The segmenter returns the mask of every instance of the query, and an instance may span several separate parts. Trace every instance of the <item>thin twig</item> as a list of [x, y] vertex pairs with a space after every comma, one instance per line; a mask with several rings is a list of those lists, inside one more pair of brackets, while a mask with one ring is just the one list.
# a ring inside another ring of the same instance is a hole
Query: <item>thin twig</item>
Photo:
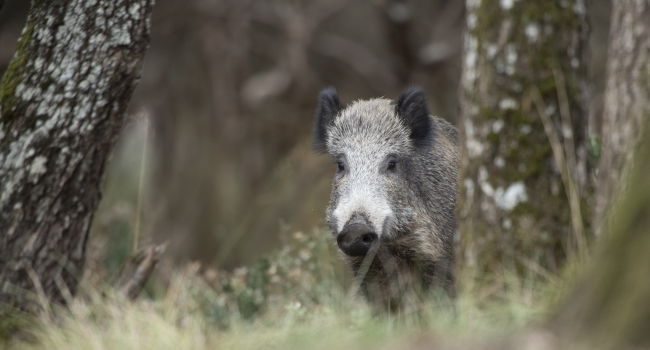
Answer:
[[140, 293], [151, 275], [161, 256], [165, 249], [165, 244], [146, 248], [131, 258], [122, 277], [122, 285], [121, 290], [122, 294], [130, 300], [134, 300]]
[[362, 262], [355, 276], [354, 283], [352, 287], [349, 292], [350, 295], [356, 295], [360, 289], [363, 282], [371, 265], [375, 258], [379, 249], [379, 243], [375, 243], [377, 244], [372, 245], [362, 261]]
[[[564, 132], [561, 133], [563, 137], [564, 141], [563, 143], [568, 164], [569, 173], [576, 182], [577, 178], [575, 172], [577, 168], [575, 138], [575, 134], [572, 126], [570, 105], [564, 77], [563, 73], [555, 67], [552, 68], [555, 82], [561, 120], [562, 120], [562, 126], [563, 130], [569, 130], [570, 134], [569, 136], [564, 135]], [[578, 185], [576, 188], [579, 196], [581, 194], [581, 190]]]
[[58, 274], [55, 278], [55, 283], [60, 292], [62, 297], [67, 305], [71, 305], [74, 299], [73, 295], [71, 291], [66, 283], [60, 274]]
[[138, 248], [139, 241], [141, 232], [141, 217], [142, 213], [143, 193], [145, 173], [145, 166], [147, 158], [148, 133], [149, 127], [148, 119], [145, 114], [143, 117], [144, 128], [144, 132], [139, 176], [138, 189], [136, 209], [134, 226], [134, 230], [133, 245], [132, 252], [136, 252]]
[[569, 202], [571, 215], [571, 222], [576, 243], [577, 252], [580, 258], [585, 258], [587, 246], [584, 230], [584, 226], [581, 211], [579, 195], [574, 181], [569, 171], [562, 143], [550, 117], [545, 111], [543, 99], [538, 89], [533, 88], [532, 93], [533, 102], [542, 121], [546, 135], [549, 140], [554, 158], [560, 171], [561, 178], [564, 184]]

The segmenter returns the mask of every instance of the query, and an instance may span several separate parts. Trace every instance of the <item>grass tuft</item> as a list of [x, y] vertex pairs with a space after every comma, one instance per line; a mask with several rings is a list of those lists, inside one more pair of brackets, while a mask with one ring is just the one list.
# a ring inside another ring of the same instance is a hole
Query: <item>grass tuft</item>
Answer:
[[109, 287], [84, 286], [81, 295], [70, 305], [69, 310], [58, 310], [56, 318], [43, 316], [29, 331], [29, 336], [14, 340], [10, 347], [22, 349], [201, 349], [224, 348], [260, 349], [347, 348], [354, 349], [362, 347], [401, 348], [424, 343], [452, 342], [466, 337], [490, 339], [544, 318], [544, 313], [555, 294], [556, 286], [536, 280], [527, 281], [506, 272], [490, 281], [477, 278], [468, 271], [461, 275], [458, 296], [454, 307], [446, 307], [433, 302], [426, 302], [417, 307], [417, 312], [394, 315], [375, 315], [361, 298], [349, 294], [349, 280], [335, 262], [338, 257], [327, 234], [317, 231], [311, 234], [296, 233], [284, 248], [253, 265], [230, 272], [202, 269], [194, 264], [174, 273], [168, 286], [153, 296], [130, 303]]

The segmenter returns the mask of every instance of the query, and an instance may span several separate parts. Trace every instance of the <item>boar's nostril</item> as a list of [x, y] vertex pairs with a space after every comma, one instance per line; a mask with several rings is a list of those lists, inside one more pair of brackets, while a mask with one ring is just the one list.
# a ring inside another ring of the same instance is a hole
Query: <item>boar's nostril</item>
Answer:
[[340, 249], [346, 254], [352, 256], [361, 256], [365, 255], [372, 245], [378, 238], [377, 234], [371, 231], [370, 227], [361, 223], [348, 224], [337, 236], [337, 242]]
[[361, 238], [364, 243], [370, 244], [376, 240], [377, 236], [375, 233], [369, 232], [370, 233], [363, 234]]

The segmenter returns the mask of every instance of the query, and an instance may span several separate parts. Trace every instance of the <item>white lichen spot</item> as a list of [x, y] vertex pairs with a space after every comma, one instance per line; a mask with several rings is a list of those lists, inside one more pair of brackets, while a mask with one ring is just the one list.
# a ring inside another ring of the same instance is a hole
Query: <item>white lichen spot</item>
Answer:
[[492, 132], [496, 134], [500, 133], [500, 132], [503, 128], [505, 123], [504, 122], [503, 120], [499, 119], [496, 120], [495, 119], [491, 126], [492, 128]]
[[577, 0], [574, 4], [574, 10], [577, 15], [582, 16], [586, 15], [586, 8], [585, 4], [583, 0]]
[[580, 65], [580, 60], [578, 58], [574, 57], [571, 60], [571, 64], [572, 68], [578, 68]]
[[476, 79], [477, 75], [477, 69], [476, 65], [477, 59], [478, 42], [476, 38], [471, 35], [467, 35], [465, 42], [465, 53], [464, 64], [463, 81], [466, 89], [471, 89]]
[[26, 87], [24, 83], [22, 81], [16, 86], [15, 90], [15, 94], [18, 96], [21, 96], [24, 91]]
[[21, 98], [21, 99], [25, 101], [29, 101], [31, 100], [35, 97], [37, 97], [41, 95], [41, 89], [37, 86], [33, 86], [35, 87], [26, 87], [20, 92], [22, 93], [17, 93], [15, 94]]
[[469, 199], [473, 198], [474, 194], [475, 188], [473, 181], [470, 179], [468, 178], [463, 181], [466, 191], [466, 195], [468, 199]]
[[470, 12], [467, 16], [467, 26], [470, 31], [476, 27], [477, 19], [477, 18], [474, 12]]
[[499, 108], [503, 110], [514, 109], [516, 109], [518, 105], [516, 101], [512, 98], [509, 97], [505, 98], [504, 98], [499, 101]]
[[545, 111], [544, 111], [546, 115], [550, 116], [554, 115], [557, 110], [556, 106], [553, 104], [549, 104], [545, 109]]
[[137, 18], [140, 12], [141, 7], [139, 3], [136, 2], [130, 7], [129, 12], [132, 18]]
[[128, 30], [129, 29], [124, 26], [117, 25], [111, 27], [111, 40], [112, 44], [117, 45], [127, 45], [131, 43], [131, 38], [130, 34]]
[[488, 59], [493, 59], [496, 55], [498, 52], [498, 46], [494, 44], [487, 44], [487, 48], [486, 51]]
[[[47, 41], [51, 40], [51, 34], [48, 28], [49, 27], [42, 27], [36, 32], [35, 37], [36, 39], [43, 42], [47, 42]], [[27, 28], [27, 27], [28, 26], [24, 27]]]
[[502, 223], [504, 229], [508, 230], [512, 228], [512, 222], [509, 218], [505, 218], [503, 221], [503, 225]]
[[466, 119], [464, 123], [465, 128], [466, 140], [466, 146], [468, 153], [469, 158], [475, 158], [480, 156], [483, 152], [484, 148], [483, 144], [479, 141], [476, 135], [474, 127], [472, 123], [469, 119]]
[[42, 174], [46, 172], [46, 166], [47, 158], [43, 156], [36, 156], [32, 162], [30, 169], [30, 175], [33, 176], [37, 176]]
[[498, 188], [494, 195], [495, 203], [498, 207], [504, 210], [511, 210], [521, 203], [527, 201], [528, 199], [525, 185], [522, 181], [518, 181], [513, 183], [506, 189]]
[[480, 5], [480, 1], [482, 0], [467, 0], [466, 3], [467, 9], [470, 10], [477, 8]]
[[503, 168], [505, 165], [505, 161], [502, 157], [498, 156], [497, 156], [494, 161], [495, 166], [499, 168]]
[[[90, 43], [93, 44], [97, 45], [102, 43], [105, 42], [106, 38], [106, 36], [102, 33], [97, 33], [93, 35], [92, 35], [89, 40]], [[84, 68], [86, 68], [85, 66]]]
[[533, 22], [532, 22], [528, 24], [527, 24], [525, 29], [525, 33], [527, 37], [530, 42], [535, 42], [538, 40], [540, 32], [539, 25]]
[[500, 0], [500, 5], [503, 10], [509, 10], [513, 7], [514, 1], [515, 0]]
[[40, 70], [42, 69], [45, 62], [45, 60], [41, 57], [37, 57], [34, 62], [34, 66], [35, 70], [41, 71]]

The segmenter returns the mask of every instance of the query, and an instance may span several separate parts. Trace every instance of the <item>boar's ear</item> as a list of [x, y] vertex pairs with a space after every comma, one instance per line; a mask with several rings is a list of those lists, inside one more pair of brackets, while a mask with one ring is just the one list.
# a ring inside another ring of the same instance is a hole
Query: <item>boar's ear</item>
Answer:
[[316, 118], [314, 130], [314, 150], [321, 152], [327, 152], [327, 132], [329, 128], [333, 123], [336, 116], [342, 108], [339, 98], [335, 89], [330, 87], [325, 89], [320, 92], [318, 105], [316, 113]]
[[426, 104], [425, 95], [422, 89], [418, 87], [412, 87], [404, 91], [398, 100], [396, 107], [396, 113], [404, 123], [411, 130], [410, 137], [416, 147], [427, 144], [430, 140], [433, 134], [431, 118]]

